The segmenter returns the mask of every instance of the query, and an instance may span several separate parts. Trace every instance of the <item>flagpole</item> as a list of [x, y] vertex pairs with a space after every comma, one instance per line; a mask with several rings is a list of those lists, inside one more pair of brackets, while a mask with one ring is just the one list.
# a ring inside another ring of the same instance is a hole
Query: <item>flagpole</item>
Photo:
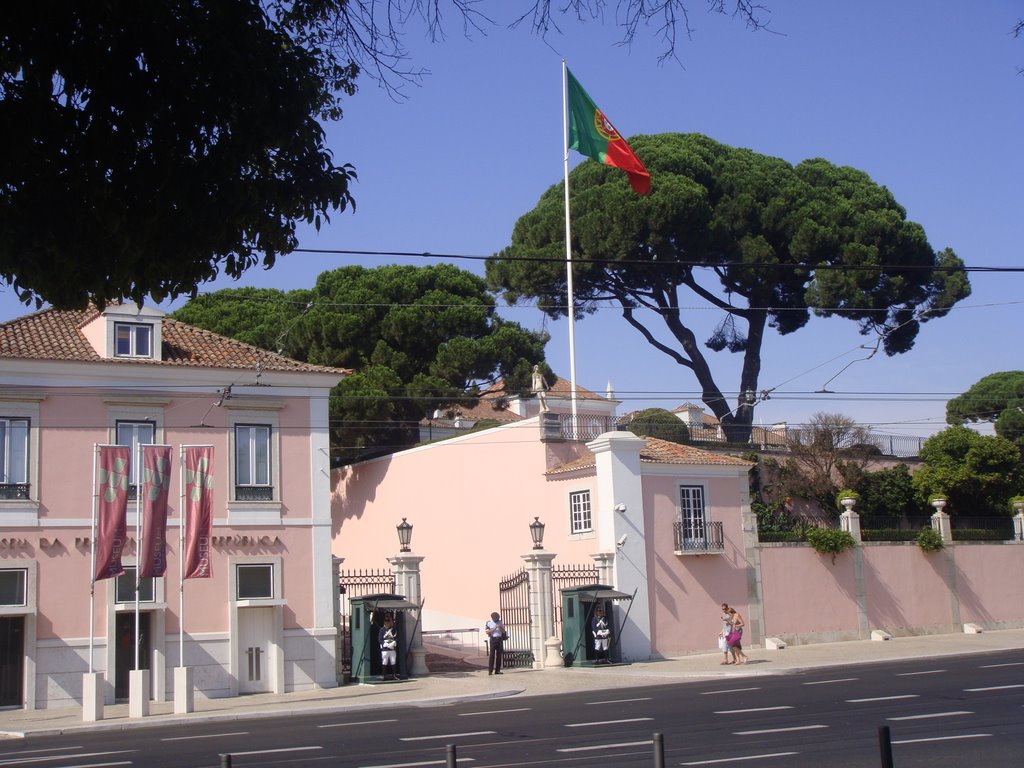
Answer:
[[141, 511], [142, 495], [142, 443], [136, 443], [134, 472], [135, 470], [136, 508], [136, 573], [135, 596], [135, 645], [134, 670], [139, 671], [140, 649], [139, 645], [140, 623], [140, 604], [139, 595], [141, 584], [142, 546], [142, 520], [143, 516]]
[[179, 444], [179, 571], [179, 667], [184, 667], [184, 595], [183, 591], [184, 577], [184, 530], [185, 520], [184, 497], [184, 446]]
[[94, 443], [92, 483], [93, 487], [93, 495], [90, 546], [91, 553], [89, 631], [89, 650], [88, 667], [90, 675], [94, 672], [94, 620], [95, 616], [94, 605], [96, 546], [96, 533], [98, 498], [97, 481], [97, 469], [99, 445]]
[[574, 437], [578, 434], [577, 410], [574, 318], [574, 293], [572, 263], [571, 242], [569, 176], [569, 144], [567, 64], [563, 58], [562, 64], [563, 126], [563, 150], [565, 226], [568, 320], [569, 351], [570, 361], [570, 394], [572, 425], [572, 433]]

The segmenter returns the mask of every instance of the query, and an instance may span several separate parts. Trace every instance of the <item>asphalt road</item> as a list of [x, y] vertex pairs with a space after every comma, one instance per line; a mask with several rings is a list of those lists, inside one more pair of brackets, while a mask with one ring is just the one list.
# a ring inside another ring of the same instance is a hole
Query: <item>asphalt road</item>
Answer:
[[653, 734], [662, 734], [664, 766], [777, 766], [781, 768], [863, 768], [882, 765], [878, 728], [888, 726], [896, 768], [1024, 766], [1024, 651], [820, 669], [809, 672], [549, 696], [519, 697], [444, 706], [414, 706], [320, 715], [289, 716], [29, 738], [24, 743], [0, 742], [0, 766], [31, 766], [35, 768], [105, 768], [109, 766], [142, 766], [146, 768], [214, 768], [226, 764], [219, 755], [229, 753], [232, 767], [327, 766], [342, 768], [402, 768], [445, 764], [449, 745], [455, 745], [459, 766], [495, 768], [499, 766], [655, 766]]

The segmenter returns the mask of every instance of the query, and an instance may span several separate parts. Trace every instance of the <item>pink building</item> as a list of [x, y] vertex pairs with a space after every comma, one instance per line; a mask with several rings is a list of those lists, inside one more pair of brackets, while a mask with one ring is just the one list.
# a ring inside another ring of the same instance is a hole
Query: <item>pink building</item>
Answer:
[[[327, 395], [346, 371], [304, 364], [177, 322], [157, 310], [110, 306], [104, 311], [42, 311], [0, 325], [0, 621], [0, 705], [44, 708], [81, 703], [83, 673], [92, 669], [105, 674], [103, 697], [108, 703], [126, 696], [127, 674], [134, 667], [136, 506], [130, 501], [124, 577], [96, 581], [90, 617], [91, 545], [95, 445], [165, 444], [172, 448], [166, 576], [143, 580], [139, 595], [140, 667], [149, 669], [152, 699], [171, 697], [175, 667], [192, 667], [196, 690], [210, 698], [262, 691], [280, 692], [336, 685], [336, 581], [332, 572]], [[213, 446], [214, 516], [211, 578], [179, 580], [180, 446]], [[130, 488], [137, 489], [138, 468], [133, 466]]]

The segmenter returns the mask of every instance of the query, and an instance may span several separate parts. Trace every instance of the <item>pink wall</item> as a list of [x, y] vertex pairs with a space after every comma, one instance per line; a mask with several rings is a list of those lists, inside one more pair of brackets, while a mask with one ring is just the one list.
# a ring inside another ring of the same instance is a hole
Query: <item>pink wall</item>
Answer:
[[864, 587], [867, 598], [867, 621], [870, 629], [881, 628], [894, 635], [908, 634], [926, 628], [933, 628], [937, 631], [948, 631], [954, 623], [949, 596], [947, 557], [942, 553], [925, 553], [914, 543], [873, 544], [863, 546]]
[[956, 565], [955, 576], [960, 609], [961, 622], [972, 622], [992, 628], [1021, 626], [1024, 621], [1024, 598], [1021, 593], [1024, 582], [1024, 544], [982, 544], [967, 543], [957, 545], [953, 550]]

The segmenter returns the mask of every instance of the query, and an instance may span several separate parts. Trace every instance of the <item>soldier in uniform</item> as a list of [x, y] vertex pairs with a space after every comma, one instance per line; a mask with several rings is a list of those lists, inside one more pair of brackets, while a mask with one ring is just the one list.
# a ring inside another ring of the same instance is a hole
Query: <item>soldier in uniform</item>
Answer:
[[591, 620], [591, 629], [594, 637], [595, 659], [595, 664], [606, 664], [610, 663], [608, 654], [611, 634], [611, 629], [603, 607], [600, 604], [595, 607], [593, 616]]
[[378, 638], [381, 651], [381, 679], [398, 680], [397, 669], [397, 654], [398, 636], [397, 629], [394, 625], [393, 617], [389, 614], [384, 617], [383, 624], [378, 634]]

